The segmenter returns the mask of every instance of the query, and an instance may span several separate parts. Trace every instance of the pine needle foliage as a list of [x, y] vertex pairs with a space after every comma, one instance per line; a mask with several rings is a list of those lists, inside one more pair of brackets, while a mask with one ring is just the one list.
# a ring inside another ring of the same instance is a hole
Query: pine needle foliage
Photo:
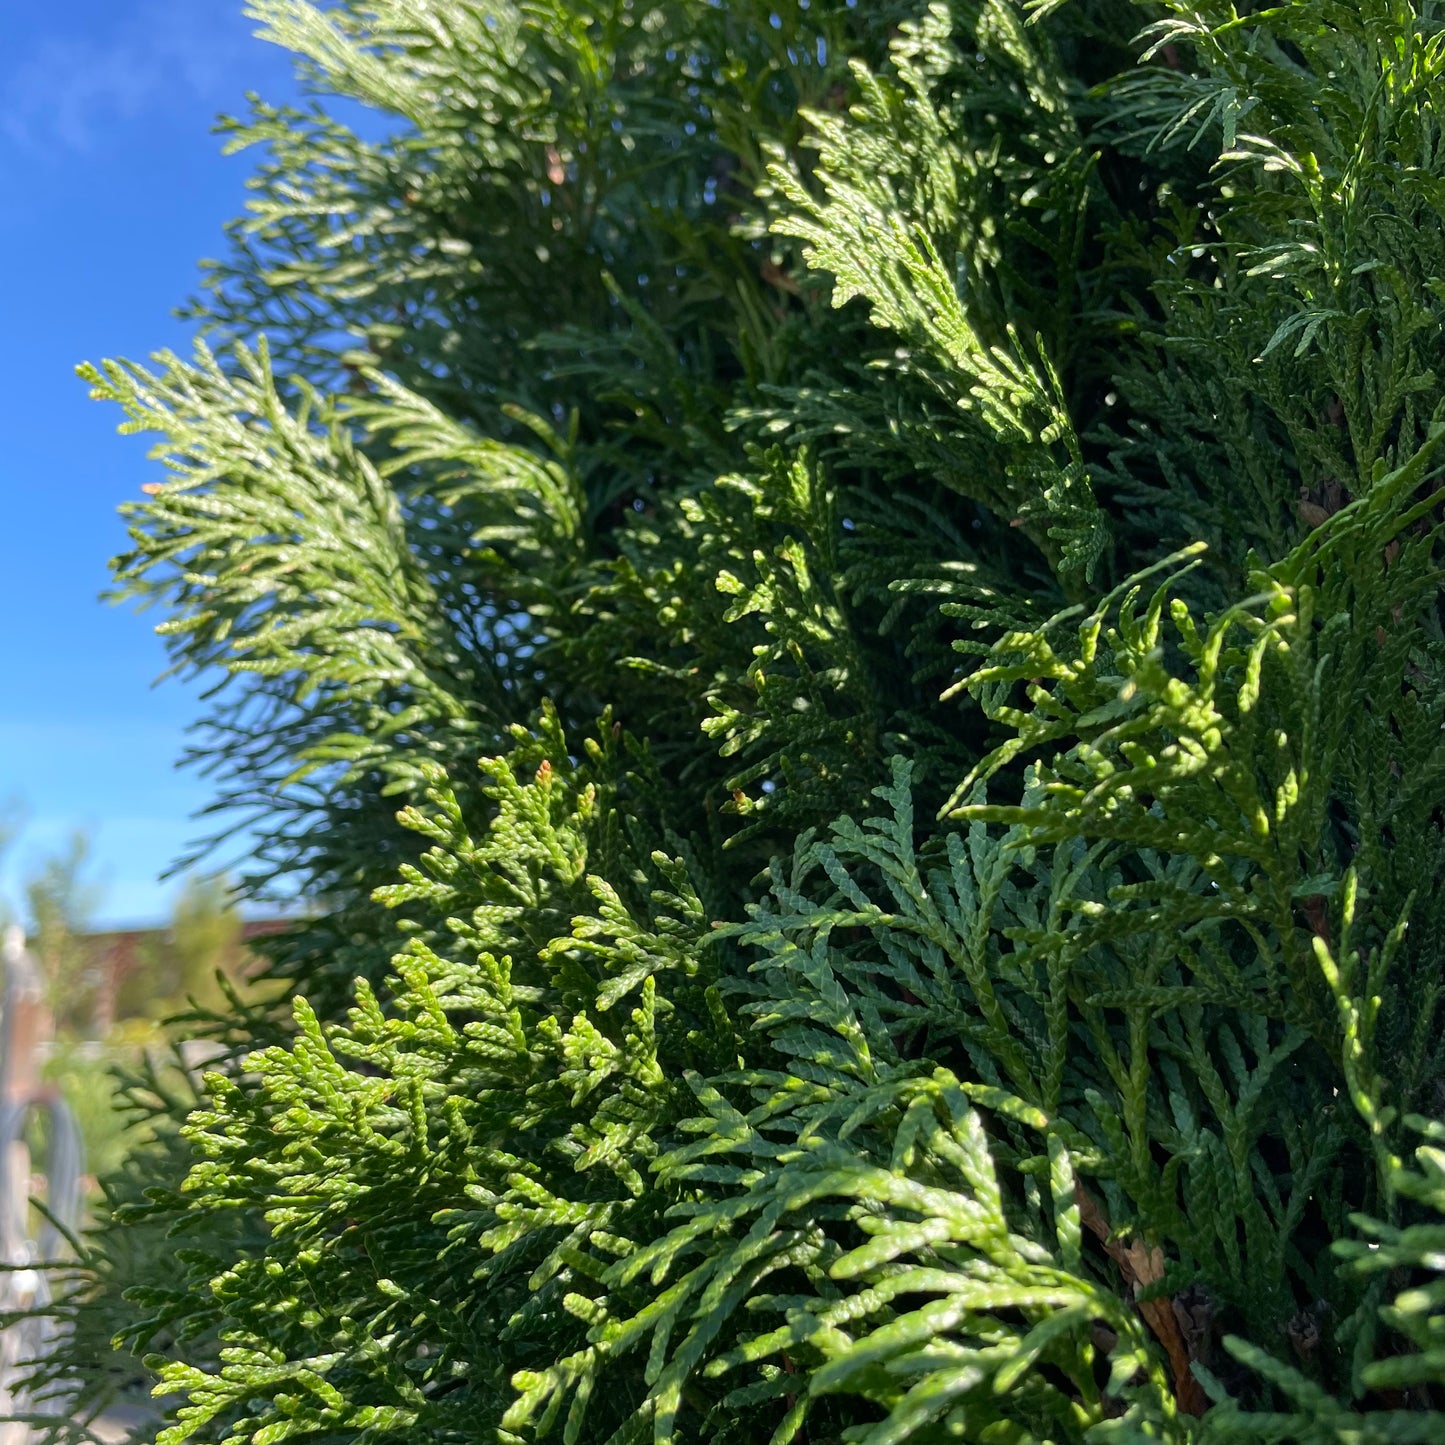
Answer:
[[264, 36], [293, 50], [317, 103], [227, 122], [230, 144], [259, 151], [254, 200], [196, 302], [197, 353], [88, 373], [156, 447], [166, 477], [133, 507], [119, 590], [159, 606], [176, 668], [212, 685], [193, 756], [216, 777], [218, 826], [260, 830], [251, 896], [304, 896], [314, 916], [268, 946], [283, 1003], [212, 1020], [227, 1051], [195, 1100], [137, 1089], [164, 1126], [112, 1195], [69, 1298], [70, 1346], [39, 1372], [102, 1399], [91, 1321], [104, 1319], [170, 1402], [158, 1445], [351, 1441], [933, 1445], [935, 1441], [1428, 1442], [1445, 1437], [1445, 812], [1441, 320], [1445, 313], [1445, 14], [1433, 0], [1283, 3], [750, 0], [252, 0]]

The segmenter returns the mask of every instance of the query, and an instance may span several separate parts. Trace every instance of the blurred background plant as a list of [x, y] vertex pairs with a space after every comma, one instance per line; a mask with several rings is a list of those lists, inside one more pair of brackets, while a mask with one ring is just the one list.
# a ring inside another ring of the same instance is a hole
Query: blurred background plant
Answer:
[[[122, 1168], [128, 1148], [152, 1136], [149, 1124], [133, 1132], [134, 1119], [120, 1104], [128, 1081], [147, 1058], [162, 1059], [176, 1049], [194, 1061], [205, 1054], [206, 1044], [188, 1037], [205, 1019], [251, 989], [255, 961], [247, 937], [272, 931], [276, 925], [247, 923], [236, 906], [230, 881], [223, 875], [188, 874], [176, 892], [170, 920], [153, 926], [126, 929], [97, 927], [96, 920], [105, 903], [106, 883], [94, 868], [89, 832], [76, 828], [59, 849], [41, 853], [26, 871], [21, 908], [0, 895], [0, 923], [21, 922], [30, 954], [39, 968], [53, 1036], [40, 1044], [40, 1081], [57, 1090], [76, 1118], [84, 1143], [89, 1183]], [[24, 809], [14, 802], [0, 811], [0, 851], [22, 834]], [[46, 1125], [39, 1115], [30, 1127], [35, 1158], [45, 1158]]]

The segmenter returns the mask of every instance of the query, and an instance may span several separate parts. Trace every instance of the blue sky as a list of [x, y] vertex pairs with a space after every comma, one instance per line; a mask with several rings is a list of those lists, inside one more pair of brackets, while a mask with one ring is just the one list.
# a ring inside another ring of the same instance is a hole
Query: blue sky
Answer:
[[162, 921], [172, 889], [157, 877], [197, 832], [190, 815], [209, 798], [205, 781], [173, 767], [198, 706], [193, 693], [172, 681], [153, 688], [165, 660], [148, 618], [96, 600], [125, 534], [114, 509], [158, 474], [142, 439], [115, 436], [116, 413], [88, 399], [73, 369], [81, 361], [188, 347], [186, 329], [170, 314], [195, 288], [198, 259], [221, 251], [221, 224], [244, 207], [247, 157], [223, 158], [211, 129], [216, 114], [241, 110], [248, 89], [282, 100], [295, 94], [285, 53], [253, 39], [239, 0], [60, 0], [52, 5], [0, 0], [0, 308], [0, 413], [6, 443], [0, 450], [0, 616], [0, 808], [11, 799], [23, 808], [24, 827], [0, 863], [0, 899], [19, 904], [21, 879], [78, 826], [92, 833], [96, 880], [104, 884], [103, 922]]

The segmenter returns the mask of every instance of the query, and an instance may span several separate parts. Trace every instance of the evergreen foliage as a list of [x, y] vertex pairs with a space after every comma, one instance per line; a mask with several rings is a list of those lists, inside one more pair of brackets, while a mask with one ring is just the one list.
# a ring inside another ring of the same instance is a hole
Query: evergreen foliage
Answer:
[[1445, 18], [1435, 0], [1293, 1], [1265, 9], [1194, 0], [709, 3], [705, 0], [251, 0], [269, 37], [295, 50], [313, 88], [390, 118], [256, 106], [229, 134], [262, 152], [253, 205], [193, 310], [209, 339], [190, 360], [106, 364], [91, 381], [158, 443], [167, 478], [134, 507], [120, 589], [161, 606], [176, 666], [215, 684], [195, 755], [218, 779], [218, 815], [264, 830], [252, 895], [302, 893], [317, 916], [266, 946], [289, 1003], [215, 1018], [230, 1053], [195, 1101], [135, 1092], [171, 1126], [121, 1180], [71, 1299], [74, 1370], [103, 1318], [173, 1400], [158, 1441], [756, 1442], [1437, 1441], [1445, 1434], [1444, 646], [1440, 614]]

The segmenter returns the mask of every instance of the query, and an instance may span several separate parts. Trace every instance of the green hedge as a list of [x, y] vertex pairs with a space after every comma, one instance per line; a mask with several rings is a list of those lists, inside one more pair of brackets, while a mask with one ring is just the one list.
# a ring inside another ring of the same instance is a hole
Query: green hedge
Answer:
[[[136, 429], [158, 432], [166, 479], [133, 508], [121, 589], [160, 604], [177, 666], [218, 684], [198, 744], [225, 813], [263, 831], [252, 895], [303, 894], [319, 914], [267, 948], [295, 1013], [256, 1008], [216, 1022], [234, 1057], [98, 1237], [90, 1297], [175, 1398], [162, 1442], [694, 1442], [1437, 1441], [1445, 1437], [1445, 1067], [1441, 1023], [1445, 647], [1440, 606], [1445, 27], [1430, 3], [957, 3], [252, 0], [323, 101], [315, 109], [256, 108], [231, 137], [260, 151], [254, 200], [195, 310], [212, 349], [90, 373]], [[119, 1268], [116, 1251], [173, 1228], [179, 1269]]]

